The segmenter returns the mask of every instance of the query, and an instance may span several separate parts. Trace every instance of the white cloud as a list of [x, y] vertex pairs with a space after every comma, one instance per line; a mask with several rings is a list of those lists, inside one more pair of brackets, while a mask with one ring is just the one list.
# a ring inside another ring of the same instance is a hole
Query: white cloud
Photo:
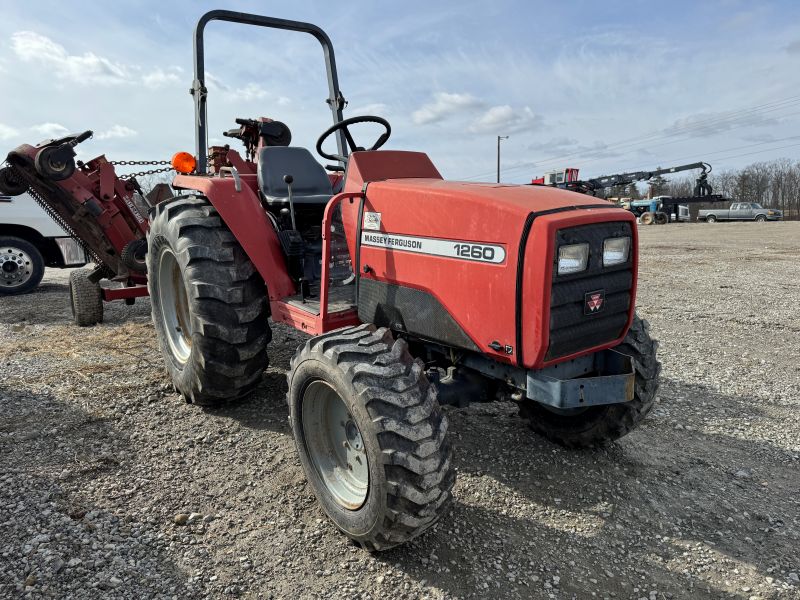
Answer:
[[241, 87], [232, 87], [224, 82], [219, 78], [210, 74], [206, 74], [206, 82], [209, 88], [222, 92], [222, 97], [228, 101], [242, 101], [247, 102], [260, 101], [264, 104], [276, 104], [280, 106], [287, 106], [291, 104], [291, 100], [287, 97], [277, 95], [260, 85], [251, 82]]
[[263, 87], [253, 83], [249, 83], [243, 87], [237, 88], [232, 91], [231, 95], [238, 99], [246, 101], [259, 100], [266, 98], [270, 93]]
[[527, 145], [527, 149], [537, 152], [558, 153], [573, 151], [580, 145], [576, 138], [562, 137], [553, 138], [545, 142], [537, 141]]
[[434, 95], [434, 101], [423, 105], [417, 110], [412, 113], [412, 121], [418, 125], [429, 124], [439, 122], [451, 116], [459, 113], [476, 109], [482, 106], [482, 102], [470, 94], [452, 93], [441, 92]]
[[791, 54], [800, 54], [800, 40], [797, 40], [787, 45], [785, 48], [786, 51]]
[[664, 132], [671, 135], [684, 135], [692, 137], [704, 137], [746, 127], [762, 127], [774, 125], [778, 122], [777, 118], [752, 111], [748, 113], [737, 111], [703, 112], [676, 119]]
[[128, 69], [122, 65], [97, 55], [92, 52], [87, 52], [81, 55], [70, 55], [64, 47], [47, 37], [31, 31], [19, 31], [11, 35], [11, 47], [13, 51], [22, 61], [39, 64], [51, 71], [58, 78], [71, 80], [72, 82], [86, 84], [116, 84], [127, 83], [129, 79]]
[[229, 91], [230, 89], [222, 80], [218, 78], [210, 72], [206, 72], [205, 77], [205, 83], [209, 89], [214, 89], [222, 91]]
[[354, 107], [355, 108], [348, 108], [348, 113], [357, 116], [367, 115], [380, 116], [386, 114], [388, 111], [388, 106], [384, 103], [377, 102], [379, 103], [372, 103]]
[[96, 135], [97, 139], [103, 140], [104, 139], [112, 139], [127, 138], [137, 136], [138, 132], [128, 127], [121, 125], [114, 125], [108, 130], [101, 132]]
[[18, 135], [18, 131], [11, 127], [0, 123], [0, 140], [5, 140], [10, 139]]
[[145, 86], [155, 89], [172, 84], [179, 83], [181, 79], [177, 73], [173, 71], [166, 71], [160, 68], [157, 68], [142, 76], [142, 81]]
[[508, 105], [499, 105], [490, 108], [476, 121], [469, 127], [470, 131], [477, 133], [494, 133], [501, 134], [515, 133], [533, 128], [539, 125], [542, 119], [529, 108], [515, 109]]
[[758, 143], [758, 144], [771, 142], [776, 141], [777, 138], [771, 133], [753, 133], [751, 134], [746, 134], [740, 137], [743, 141], [750, 142]]
[[69, 133], [69, 129], [58, 123], [48, 122], [33, 126], [30, 129], [49, 138], [57, 138], [65, 135]]

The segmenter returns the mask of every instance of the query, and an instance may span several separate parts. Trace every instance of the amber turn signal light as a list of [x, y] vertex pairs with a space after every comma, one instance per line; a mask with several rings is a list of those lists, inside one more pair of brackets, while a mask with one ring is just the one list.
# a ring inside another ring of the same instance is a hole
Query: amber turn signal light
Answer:
[[184, 174], [189, 174], [195, 171], [196, 165], [196, 159], [190, 153], [182, 151], [174, 154], [171, 160], [172, 167], [178, 172]]

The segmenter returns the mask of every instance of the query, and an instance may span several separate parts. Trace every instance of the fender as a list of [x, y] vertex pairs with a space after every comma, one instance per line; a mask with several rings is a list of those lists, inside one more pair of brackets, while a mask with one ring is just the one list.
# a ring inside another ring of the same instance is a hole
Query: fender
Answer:
[[253, 189], [245, 182], [245, 178], [254, 178], [254, 175], [241, 175], [243, 184], [237, 192], [234, 179], [230, 178], [184, 175], [177, 175], [173, 181], [173, 187], [199, 191], [204, 195], [219, 213], [221, 217], [254, 265], [266, 284], [270, 301], [276, 301], [296, 293], [295, 285], [289, 276], [280, 244], [273, 226]]

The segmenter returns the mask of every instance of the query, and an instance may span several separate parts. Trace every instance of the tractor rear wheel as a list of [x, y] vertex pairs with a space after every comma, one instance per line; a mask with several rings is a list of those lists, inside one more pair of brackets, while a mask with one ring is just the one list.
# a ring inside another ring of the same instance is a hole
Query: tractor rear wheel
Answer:
[[434, 387], [427, 381], [421, 361], [412, 359], [405, 340], [394, 340], [388, 329], [363, 325], [336, 331], [313, 338], [300, 348], [293, 359], [288, 377], [288, 399], [291, 423], [301, 462], [312, 489], [324, 511], [344, 533], [361, 546], [371, 551], [385, 550], [414, 538], [432, 526], [448, 508], [455, 477], [447, 435], [448, 422], [437, 401]]
[[660, 212], [656, 212], [655, 215], [655, 224], [657, 225], [661, 225], [668, 224], [669, 220], [668, 216], [666, 213]]
[[243, 397], [257, 386], [268, 363], [266, 347], [271, 338], [268, 322], [267, 294], [264, 282], [237, 241], [208, 200], [197, 196], [185, 196], [157, 204], [150, 226], [146, 259], [153, 321], [166, 366], [176, 388], [187, 401], [203, 406], [214, 406], [223, 401]]
[[520, 406], [520, 415], [528, 419], [532, 429], [552, 441], [567, 447], [575, 448], [605, 445], [622, 437], [637, 427], [651, 409], [655, 401], [661, 367], [656, 356], [658, 342], [650, 338], [648, 322], [636, 316], [625, 339], [615, 350], [631, 356], [635, 373], [634, 398], [627, 402], [576, 409], [558, 410], [526, 399]]
[[78, 326], [85, 327], [94, 325], [103, 321], [103, 308], [102, 291], [98, 283], [94, 282], [89, 278], [92, 272], [89, 268], [70, 272], [69, 281], [71, 311], [75, 322]]

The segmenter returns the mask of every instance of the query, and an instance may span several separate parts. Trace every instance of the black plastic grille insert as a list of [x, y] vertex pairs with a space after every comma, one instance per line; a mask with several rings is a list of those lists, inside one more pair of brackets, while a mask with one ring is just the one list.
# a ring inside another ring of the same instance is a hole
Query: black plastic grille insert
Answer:
[[[607, 268], [603, 267], [602, 255], [604, 240], [611, 237], [631, 236], [631, 225], [623, 221], [594, 224], [562, 229], [557, 231], [553, 260], [553, 277], [550, 302], [549, 345], [545, 358], [549, 360], [569, 355], [619, 338], [627, 322], [631, 304], [631, 294], [633, 282], [632, 247], [626, 263]], [[559, 276], [557, 269], [558, 250], [561, 245], [588, 243], [590, 252], [587, 269], [581, 273]], [[594, 314], [585, 314], [584, 307], [587, 293], [602, 290], [605, 297], [602, 309]]]

